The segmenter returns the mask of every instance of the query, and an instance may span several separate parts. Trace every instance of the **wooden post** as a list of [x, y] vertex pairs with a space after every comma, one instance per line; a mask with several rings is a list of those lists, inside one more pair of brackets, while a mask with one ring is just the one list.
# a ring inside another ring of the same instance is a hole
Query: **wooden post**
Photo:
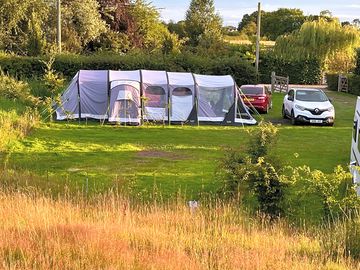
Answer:
[[342, 91], [341, 90], [342, 84], [341, 86], [342, 82], [341, 84], [341, 79], [342, 75], [340, 73], [338, 76], [338, 92]]
[[257, 78], [259, 78], [259, 63], [260, 45], [260, 40], [261, 22], [261, 4], [259, 1], [258, 6], [258, 10], [257, 25], [257, 29], [256, 46], [256, 60], [255, 64], [256, 70]]
[[271, 91], [274, 92], [275, 90], [275, 79], [276, 73], [273, 71], [271, 74]]
[[286, 85], [286, 93], [288, 93], [289, 87], [289, 76], [287, 76]]
[[57, 0], [57, 41], [59, 55], [61, 52], [61, 0]]

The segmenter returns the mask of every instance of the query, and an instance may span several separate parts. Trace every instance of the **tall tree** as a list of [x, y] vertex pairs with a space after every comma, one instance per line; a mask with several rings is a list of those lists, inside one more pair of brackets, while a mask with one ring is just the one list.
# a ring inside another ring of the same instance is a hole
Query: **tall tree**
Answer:
[[189, 40], [190, 45], [195, 46], [199, 45], [200, 41], [204, 44], [209, 44], [213, 42], [218, 42], [222, 40], [222, 20], [220, 16], [215, 12], [214, 1], [212, 0], [192, 0], [188, 9], [186, 13], [185, 25], [185, 29], [187, 33]]
[[[270, 39], [275, 40], [279, 36], [284, 34], [288, 34], [297, 29], [299, 29], [306, 19], [306, 17], [300, 9], [295, 9], [281, 8], [275, 11], [269, 12], [261, 11], [262, 18], [261, 23], [261, 35]], [[254, 29], [254, 25], [256, 25], [258, 12], [256, 11], [250, 14], [245, 14], [242, 19], [238, 26], [238, 30], [250, 36], [256, 34], [256, 26]]]
[[90, 42], [94, 40], [106, 31], [106, 23], [102, 20], [98, 10], [100, 6], [96, 0], [68, 0], [63, 2], [62, 15], [63, 19], [62, 26], [64, 47], [69, 51], [79, 52]]
[[306, 17], [301, 9], [295, 9], [281, 8], [272, 12], [266, 12], [262, 19], [262, 35], [272, 40], [276, 40], [278, 36], [291, 33], [295, 30], [300, 29], [301, 25], [306, 21]]
[[[310, 21], [306, 22], [301, 26], [300, 30], [296, 31], [289, 35], [279, 37], [276, 41], [274, 51], [277, 56], [284, 58], [294, 58], [298, 59], [311, 58], [318, 58], [323, 64], [324, 71], [330, 71], [345, 72], [355, 65], [355, 50], [360, 44], [360, 34], [359, 30], [352, 26], [346, 25], [344, 26], [337, 20], [328, 21], [324, 19], [320, 19], [317, 21]], [[338, 65], [341, 61], [342, 65]], [[333, 70], [335, 66], [337, 70]]]
[[43, 29], [46, 29], [47, 25], [46, 21], [49, 10], [49, 7], [45, 0], [2, 0], [0, 3], [0, 49], [6, 50], [22, 54], [28, 54], [30, 49], [31, 54], [40, 54], [43, 52], [45, 41], [45, 35]]

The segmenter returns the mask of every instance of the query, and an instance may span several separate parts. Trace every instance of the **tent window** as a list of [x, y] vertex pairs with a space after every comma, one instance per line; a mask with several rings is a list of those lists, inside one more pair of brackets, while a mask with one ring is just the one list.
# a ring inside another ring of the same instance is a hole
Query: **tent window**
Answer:
[[148, 86], [146, 89], [146, 94], [151, 95], [164, 95], [166, 94], [164, 89], [162, 87], [158, 86]]
[[174, 89], [172, 95], [175, 96], [192, 96], [192, 92], [191, 89], [190, 89], [186, 87], [178, 87]]
[[148, 86], [145, 91], [146, 95], [146, 96], [148, 99], [145, 104], [146, 104], [146, 107], [150, 107], [165, 108], [167, 103], [167, 99], [165, 89], [159, 86]]

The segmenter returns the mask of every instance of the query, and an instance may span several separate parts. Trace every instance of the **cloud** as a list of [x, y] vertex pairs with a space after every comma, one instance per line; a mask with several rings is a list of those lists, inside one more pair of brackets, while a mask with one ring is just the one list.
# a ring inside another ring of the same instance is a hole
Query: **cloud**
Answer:
[[349, 8], [353, 8], [360, 9], [360, 4], [350, 4], [348, 5], [344, 5], [343, 7]]

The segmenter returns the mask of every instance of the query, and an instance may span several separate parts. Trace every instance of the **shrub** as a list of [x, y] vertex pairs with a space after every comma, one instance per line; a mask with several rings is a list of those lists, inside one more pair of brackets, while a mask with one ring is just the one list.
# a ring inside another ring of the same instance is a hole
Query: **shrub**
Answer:
[[261, 55], [259, 68], [260, 76], [260, 81], [263, 83], [271, 83], [271, 72], [275, 72], [278, 76], [289, 76], [290, 83], [295, 84], [318, 84], [321, 82], [322, 74], [321, 64], [319, 60], [313, 59], [290, 60], [279, 58], [273, 55], [271, 51]]
[[337, 91], [338, 91], [338, 74], [327, 73], [326, 76], [327, 86], [328, 90]]
[[358, 75], [360, 75], [360, 48], [357, 49], [356, 58], [356, 65], [354, 73]]
[[355, 95], [360, 95], [360, 75], [353, 75], [353, 74], [348, 76], [348, 82], [349, 92]]
[[[286, 169], [283, 173], [283, 179], [295, 193], [291, 200], [285, 200], [288, 205], [285, 207], [288, 215], [291, 216], [296, 216], [298, 215], [297, 211], [304, 211], [299, 209], [299, 206], [302, 207], [302, 199], [305, 197], [311, 196], [317, 200], [321, 205], [323, 214], [321, 218], [333, 221], [340, 217], [347, 216], [358, 207], [359, 200], [356, 194], [354, 185], [352, 183], [352, 178], [351, 174], [340, 166], [336, 167], [333, 173], [329, 174], [326, 174], [318, 170], [312, 170], [306, 166], [291, 168], [286, 173]], [[316, 206], [315, 200], [313, 206]]]
[[0, 110], [0, 152], [7, 151], [11, 148], [12, 143], [19, 139], [23, 138], [30, 133], [33, 128], [38, 126], [40, 122], [40, 117], [37, 111], [33, 109], [27, 108], [24, 113], [20, 115], [14, 110], [8, 112]]
[[15, 79], [12, 77], [5, 75], [4, 72], [0, 71], [0, 97], [2, 97], [6, 99], [15, 100], [16, 100], [28, 105], [33, 105], [37, 103], [38, 101], [36, 98], [31, 95], [29, 85], [25, 82], [19, 81]]
[[221, 190], [222, 194], [229, 198], [240, 200], [244, 199], [242, 192], [255, 195], [258, 209], [265, 214], [272, 218], [277, 217], [282, 213], [281, 204], [283, 197], [283, 185], [280, 180], [280, 166], [275, 162], [270, 163], [271, 158], [268, 155], [270, 148], [276, 141], [277, 128], [270, 123], [260, 123], [259, 129], [252, 131], [251, 138], [245, 154], [238, 150], [229, 150], [220, 165], [220, 178], [223, 183]]
[[[349, 93], [356, 95], [360, 95], [360, 76], [358, 75], [353, 74], [349, 74], [347, 75], [348, 81], [348, 89]], [[338, 89], [338, 74], [326, 74], [327, 83], [329, 91], [330, 90], [337, 91]]]

